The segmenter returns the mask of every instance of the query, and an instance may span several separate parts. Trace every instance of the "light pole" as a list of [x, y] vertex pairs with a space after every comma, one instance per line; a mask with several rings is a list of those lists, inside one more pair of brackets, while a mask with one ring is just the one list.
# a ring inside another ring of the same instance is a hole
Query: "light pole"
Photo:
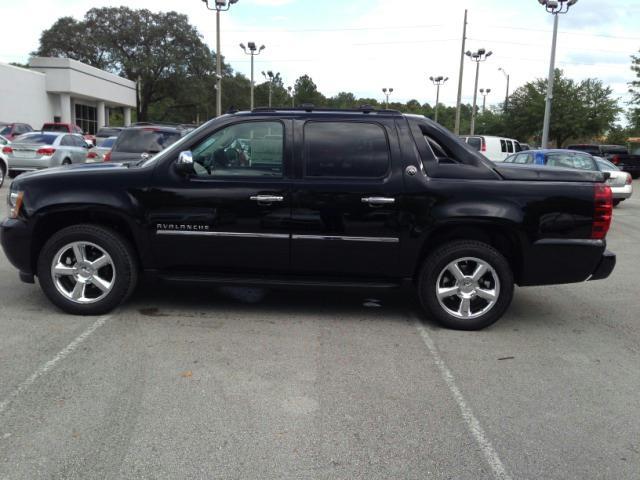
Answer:
[[555, 60], [557, 36], [558, 24], [558, 15], [567, 13], [570, 7], [574, 5], [579, 0], [538, 0], [541, 5], [543, 5], [548, 12], [554, 15], [554, 25], [552, 41], [551, 54], [547, 90], [541, 147], [548, 148], [552, 101], [555, 66]]
[[250, 109], [253, 110], [254, 108], [254, 57], [262, 52], [266, 48], [263, 44], [258, 50], [254, 42], [248, 42], [248, 47], [241, 43], [240, 47], [244, 50], [245, 54], [251, 55], [251, 76], [250, 99]]
[[493, 51], [486, 51], [483, 47], [475, 52], [468, 51], [464, 53], [473, 61], [476, 62], [476, 72], [474, 90], [472, 113], [470, 129], [470, 135], [474, 135], [475, 129], [476, 108], [477, 102], [478, 81], [479, 77], [479, 68], [480, 62], [485, 61], [488, 57], [492, 55]]
[[385, 108], [388, 109], [389, 99], [389, 97], [394, 90], [393, 88], [382, 88], [382, 90], [385, 95], [386, 99]]
[[491, 91], [491, 89], [489, 88], [485, 90], [486, 89], [481, 88], [479, 91], [483, 97], [483, 104], [482, 109], [483, 113], [485, 112], [486, 108], [486, 97]]
[[508, 108], [509, 94], [509, 90], [510, 76], [501, 66], [497, 69], [502, 72], [506, 79], [506, 91], [504, 105], [504, 112], [506, 113]]
[[[208, 9], [216, 11], [216, 89], [216, 108], [217, 116], [220, 116], [222, 112], [222, 74], [221, 70], [222, 66], [222, 59], [220, 43], [220, 12], [229, 10], [230, 6], [238, 2], [238, 0], [202, 0]], [[209, 6], [210, 1], [215, 3], [213, 8]]]
[[434, 121], [438, 123], [438, 114], [439, 96], [440, 86], [445, 84], [444, 83], [448, 80], [448, 77], [439, 76], [435, 77], [432, 76], [428, 79], [436, 86], [437, 92], [436, 97], [435, 112]]
[[291, 107], [294, 108], [295, 108], [294, 103], [294, 99], [293, 88], [292, 86], [288, 86], [287, 89], [291, 98]]
[[262, 71], [262, 74], [266, 80], [269, 84], [269, 90], [268, 105], [270, 109], [272, 105], [272, 86], [275, 76], [273, 72], [269, 70], [265, 73], [266, 72]]

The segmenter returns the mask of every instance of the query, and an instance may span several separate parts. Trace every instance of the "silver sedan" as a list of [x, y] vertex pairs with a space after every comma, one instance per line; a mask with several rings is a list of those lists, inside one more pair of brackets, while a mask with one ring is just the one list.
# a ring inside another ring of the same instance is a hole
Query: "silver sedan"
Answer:
[[614, 205], [618, 205], [622, 201], [631, 197], [633, 192], [633, 184], [631, 175], [627, 172], [621, 171], [616, 165], [601, 157], [594, 157], [600, 171], [610, 172], [610, 177], [607, 181], [607, 184], [611, 187]]
[[32, 132], [20, 136], [9, 145], [3, 147], [3, 152], [9, 163], [9, 171], [11, 176], [27, 171], [31, 171], [75, 163], [85, 163], [87, 151], [89, 147], [81, 135], [52, 132]]

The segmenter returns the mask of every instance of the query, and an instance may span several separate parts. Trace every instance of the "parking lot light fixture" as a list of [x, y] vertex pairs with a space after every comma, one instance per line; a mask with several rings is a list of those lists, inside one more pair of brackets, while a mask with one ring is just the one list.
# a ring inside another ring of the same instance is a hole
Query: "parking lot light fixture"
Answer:
[[272, 92], [273, 82], [277, 74], [274, 75], [273, 71], [270, 70], [266, 72], [264, 71], [261, 72], [266, 81], [268, 82], [269, 90], [268, 105], [270, 109], [272, 106]]
[[393, 88], [382, 88], [382, 90], [385, 95], [386, 99], [385, 104], [385, 108], [388, 109], [389, 107], [389, 97], [394, 90]]
[[242, 42], [240, 45], [244, 52], [246, 54], [251, 56], [251, 74], [250, 97], [250, 109], [253, 110], [254, 108], [254, 57], [262, 52], [265, 48], [264, 44], [257, 49], [255, 42], [248, 42], [248, 46], [245, 46]]
[[[216, 112], [217, 116], [220, 116], [222, 112], [222, 60], [220, 34], [220, 12], [229, 10], [232, 4], [236, 4], [239, 0], [202, 0], [208, 9], [216, 11], [216, 87], [215, 85], [216, 93]], [[213, 6], [209, 5], [213, 2]]]
[[485, 89], [481, 88], [479, 91], [483, 97], [483, 104], [482, 108], [483, 114], [486, 110], [486, 97], [491, 91], [491, 89], [489, 88]]
[[295, 104], [294, 97], [293, 88], [292, 86], [288, 86], [287, 89], [291, 99], [291, 106], [293, 109]]
[[540, 4], [544, 6], [547, 12], [551, 13], [554, 17], [554, 22], [551, 51], [546, 100], [545, 103], [545, 111], [543, 125], [543, 131], [541, 144], [542, 148], [548, 148], [553, 92], [553, 88], [555, 68], [555, 60], [557, 39], [558, 23], [559, 14], [566, 14], [569, 10], [569, 8], [577, 3], [577, 0], [538, 0]]
[[434, 121], [438, 123], [438, 114], [439, 96], [440, 86], [444, 85], [448, 81], [448, 77], [439, 76], [435, 77], [431, 76], [429, 79], [436, 87], [436, 92], [437, 90], [436, 97], [435, 110]]
[[476, 62], [476, 74], [475, 78], [474, 91], [472, 112], [470, 130], [470, 135], [474, 135], [475, 129], [476, 110], [477, 104], [478, 81], [479, 79], [479, 68], [480, 62], [486, 61], [493, 53], [492, 51], [486, 51], [483, 47], [475, 52], [467, 51], [466, 54], [472, 61]]

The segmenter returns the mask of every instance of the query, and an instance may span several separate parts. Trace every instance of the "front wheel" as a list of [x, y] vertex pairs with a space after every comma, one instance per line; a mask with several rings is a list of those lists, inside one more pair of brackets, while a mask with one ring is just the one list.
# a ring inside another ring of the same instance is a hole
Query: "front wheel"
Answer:
[[71, 314], [88, 315], [98, 315], [106, 313], [117, 307], [132, 293], [137, 281], [137, 268], [135, 256], [129, 243], [116, 232], [98, 225], [82, 224], [62, 229], [51, 237], [46, 243], [40, 253], [37, 267], [39, 283], [49, 300], [63, 310]]
[[514, 284], [513, 275], [509, 264], [505, 257], [492, 247], [482, 242], [467, 240], [460, 240], [441, 246], [428, 256], [424, 263], [419, 277], [418, 290], [421, 303], [426, 312], [445, 327], [463, 330], [477, 330], [493, 324], [502, 316], [510, 304], [513, 296]]

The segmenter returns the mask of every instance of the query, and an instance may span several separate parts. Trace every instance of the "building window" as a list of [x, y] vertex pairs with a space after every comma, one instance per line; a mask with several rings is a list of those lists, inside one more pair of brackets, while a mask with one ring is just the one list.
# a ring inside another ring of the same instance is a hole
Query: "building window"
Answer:
[[91, 106], [80, 104], [75, 104], [75, 123], [86, 133], [91, 134], [95, 134], [97, 131], [97, 109]]

